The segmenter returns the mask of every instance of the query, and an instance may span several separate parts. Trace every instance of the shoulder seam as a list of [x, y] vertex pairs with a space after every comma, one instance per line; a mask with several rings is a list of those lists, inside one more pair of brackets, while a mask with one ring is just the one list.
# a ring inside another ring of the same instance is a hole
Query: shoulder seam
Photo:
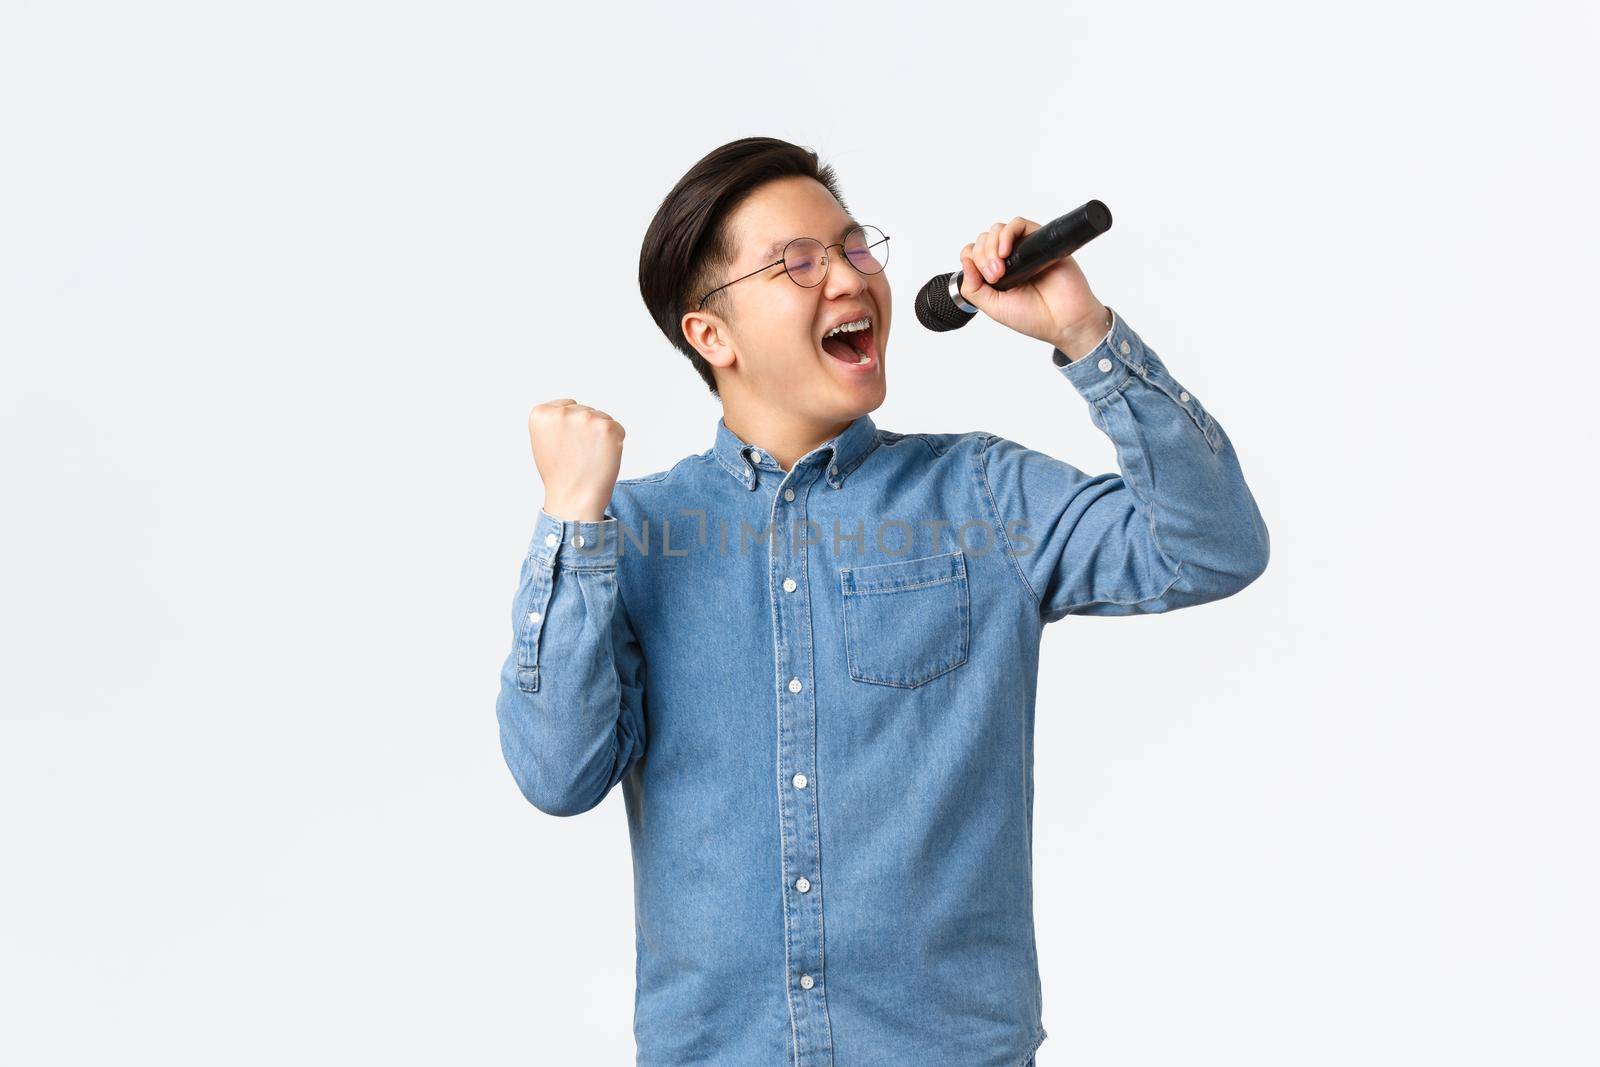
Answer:
[[676, 471], [679, 466], [691, 459], [698, 458], [706, 453], [698, 453], [685, 456], [676, 461], [670, 468], [654, 473], [618, 480], [616, 484], [641, 484], [655, 482], [665, 479]]
[[[879, 429], [879, 443], [893, 443], [900, 440], [913, 439], [923, 443], [935, 457], [941, 457], [963, 441], [982, 436], [983, 431], [968, 431], [960, 433], [942, 434], [919, 432], [898, 432]], [[952, 438], [948, 445], [941, 447], [935, 443], [934, 437], [947, 436]]]

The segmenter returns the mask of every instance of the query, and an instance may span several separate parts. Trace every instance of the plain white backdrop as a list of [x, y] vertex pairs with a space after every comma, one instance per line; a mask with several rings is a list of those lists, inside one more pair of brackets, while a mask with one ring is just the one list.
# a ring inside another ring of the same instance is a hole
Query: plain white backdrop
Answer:
[[720, 406], [647, 318], [635, 280], [643, 228], [678, 175], [716, 144], [759, 133], [811, 146], [837, 168], [851, 210], [892, 234], [888, 430], [998, 432], [1090, 470], [1115, 470], [1113, 450], [1039, 344], [982, 319], [953, 335], [922, 330], [911, 298], [981, 230], [1019, 214], [1043, 222], [1095, 196], [1116, 224], [1078, 257], [1098, 295], [1122, 313], [1228, 430], [1273, 536], [1269, 571], [1237, 598], [1160, 617], [1062, 620], [1047, 631], [1037, 716], [1036, 903], [1045, 1006], [1040, 1065], [1592, 1065], [1600, 1061], [1600, 796], [1593, 650], [1596, 164], [1593, 6], [1574, 3], [677, 5], [46, 3], [0, 1], [0, 486], [4, 674], [0, 734], [0, 1058], [11, 1064], [632, 1064], [633, 881], [620, 788], [587, 815], [557, 820], [526, 805], [501, 761], [493, 707], [520, 561], [542, 496], [526, 444], [526, 409], [564, 395], [604, 408], [628, 427], [623, 477], [654, 472], [710, 445]]

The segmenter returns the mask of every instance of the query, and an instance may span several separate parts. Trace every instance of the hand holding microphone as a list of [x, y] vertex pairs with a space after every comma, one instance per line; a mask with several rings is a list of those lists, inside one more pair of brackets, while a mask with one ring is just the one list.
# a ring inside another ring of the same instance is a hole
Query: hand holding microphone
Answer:
[[1006, 223], [997, 223], [960, 250], [961, 271], [936, 276], [923, 287], [914, 305], [922, 325], [937, 331], [959, 328], [980, 311], [1011, 329], [1056, 346], [1074, 360], [1087, 353], [1104, 334], [1109, 324], [1109, 312], [1093, 293], [1071, 253], [1110, 227], [1111, 214], [1102, 202], [1094, 200], [1044, 225], [1019, 216]]

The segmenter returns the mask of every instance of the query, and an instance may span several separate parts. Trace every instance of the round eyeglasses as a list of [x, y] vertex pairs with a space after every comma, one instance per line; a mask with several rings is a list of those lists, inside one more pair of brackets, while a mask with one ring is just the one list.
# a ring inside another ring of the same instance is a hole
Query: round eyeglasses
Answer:
[[786, 274], [798, 285], [809, 288], [820, 284], [826, 276], [830, 261], [829, 248], [843, 246], [847, 261], [860, 273], [867, 275], [880, 273], [885, 267], [888, 256], [888, 236], [874, 226], [859, 225], [846, 232], [843, 240], [835, 245], [824, 245], [818, 240], [807, 237], [795, 238], [786, 244], [780, 259], [707, 292], [700, 300], [696, 310], [703, 309], [706, 299], [715, 292], [781, 264]]

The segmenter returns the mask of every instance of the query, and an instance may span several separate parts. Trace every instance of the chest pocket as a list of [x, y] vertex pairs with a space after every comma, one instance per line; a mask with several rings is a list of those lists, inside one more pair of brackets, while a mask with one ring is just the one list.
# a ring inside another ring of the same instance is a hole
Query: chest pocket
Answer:
[[960, 550], [937, 555], [840, 569], [846, 651], [849, 674], [854, 681], [908, 688], [917, 687], [964, 664], [968, 658], [970, 601], [964, 555]]

